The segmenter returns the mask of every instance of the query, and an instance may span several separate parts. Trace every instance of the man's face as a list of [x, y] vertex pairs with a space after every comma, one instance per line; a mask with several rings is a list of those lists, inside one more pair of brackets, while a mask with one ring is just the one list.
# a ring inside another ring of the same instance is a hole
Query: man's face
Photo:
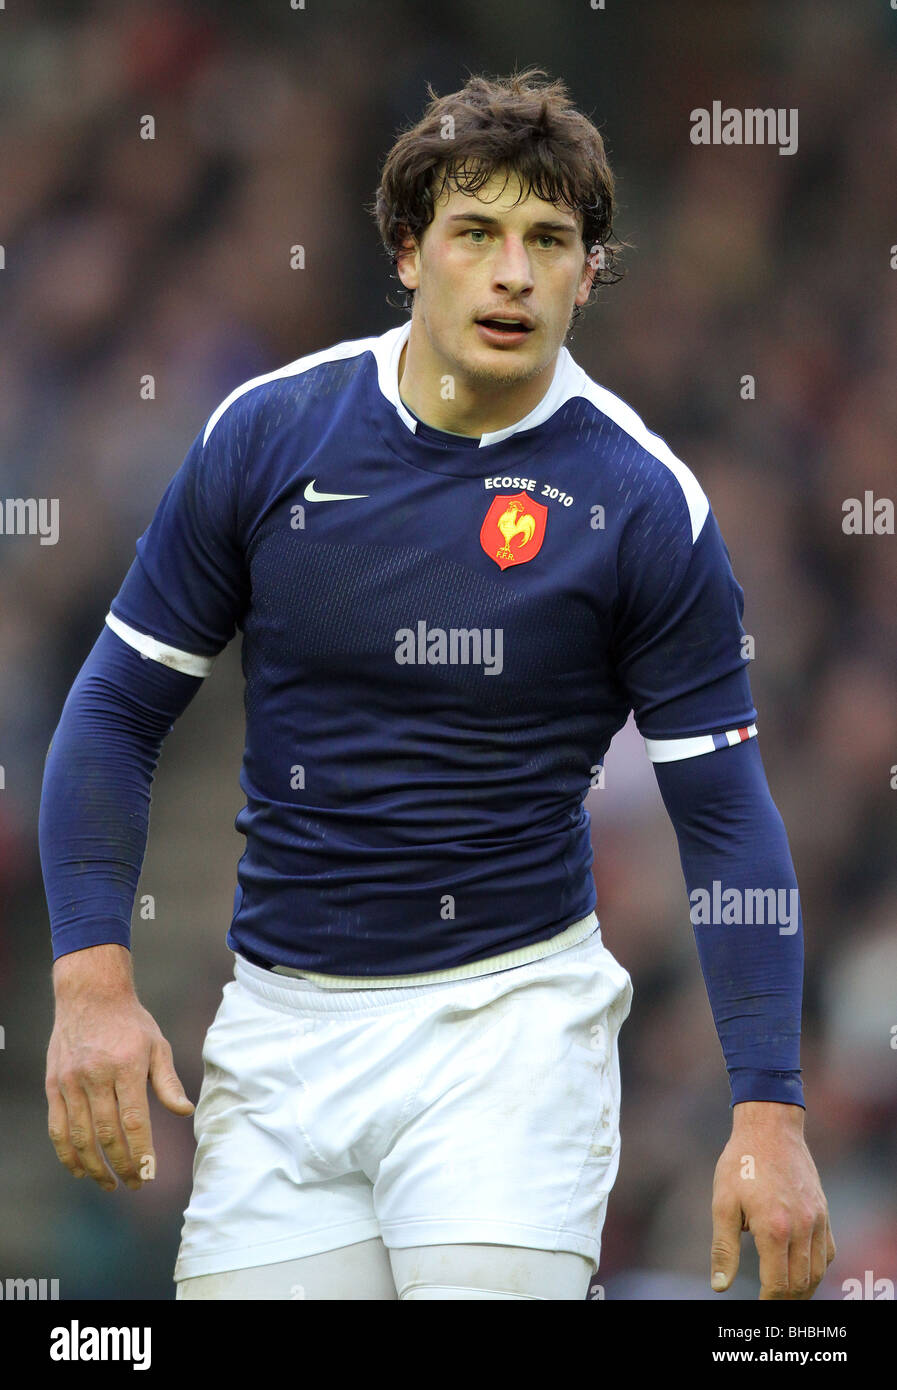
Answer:
[[[544, 372], [552, 365], [567, 333], [574, 306], [586, 302], [594, 273], [587, 260], [581, 236], [581, 216], [532, 195], [515, 202], [522, 190], [518, 176], [497, 171], [475, 196], [445, 187], [435, 207], [434, 219], [399, 262], [398, 271], [404, 287], [415, 290], [413, 317], [424, 327], [433, 353], [470, 383], [520, 384]], [[511, 331], [482, 324], [482, 319], [522, 319], [529, 331]]]

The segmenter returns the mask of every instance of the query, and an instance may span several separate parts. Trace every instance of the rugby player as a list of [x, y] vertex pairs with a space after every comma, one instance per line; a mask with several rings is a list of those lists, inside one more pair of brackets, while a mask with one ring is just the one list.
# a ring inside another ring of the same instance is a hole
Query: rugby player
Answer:
[[174, 1275], [179, 1299], [583, 1299], [599, 1264], [602, 1228], [620, 1157], [619, 1031], [631, 1008], [632, 980], [603, 943], [596, 908], [587, 799], [612, 738], [633, 712], [679, 844], [699, 958], [730, 1079], [733, 1132], [718, 1162], [712, 1194], [711, 1287], [728, 1289], [737, 1271], [742, 1230], [754, 1235], [763, 1298], [810, 1298], [834, 1253], [826, 1202], [802, 1132], [805, 1107], [799, 1062], [803, 928], [787, 835], [765, 779], [742, 639], [744, 596], [700, 481], [624, 401], [592, 380], [563, 344], [596, 285], [615, 279], [614, 184], [600, 133], [538, 68], [502, 80], [473, 76], [461, 91], [437, 99], [389, 151], [372, 211], [407, 296], [408, 319], [374, 336], [337, 343], [237, 387], [207, 418], [165, 492], [66, 702], [47, 759], [39, 834], [53, 940], [56, 1017], [46, 1066], [50, 1134], [60, 1160], [76, 1175], [139, 1189], [155, 1170], [146, 1083], [174, 1114], [192, 1114], [167, 1042], [134, 991], [129, 921], [146, 845], [151, 783], [163, 739], [239, 629], [245, 678], [246, 738], [238, 828], [246, 837], [228, 936], [235, 968], [205, 1042], [193, 1186]]

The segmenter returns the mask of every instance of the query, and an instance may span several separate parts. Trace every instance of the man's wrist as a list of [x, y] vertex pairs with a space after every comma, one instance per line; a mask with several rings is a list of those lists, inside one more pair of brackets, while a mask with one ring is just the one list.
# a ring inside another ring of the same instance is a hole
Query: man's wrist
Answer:
[[130, 949], [117, 943], [102, 943], [71, 952], [57, 958], [53, 965], [52, 978], [56, 1000], [68, 999], [84, 991], [109, 995], [134, 992]]
[[803, 1134], [805, 1112], [804, 1108], [797, 1104], [768, 1101], [744, 1101], [735, 1104], [732, 1108], [733, 1122], [733, 1133], [748, 1129], [766, 1128], [772, 1130], [790, 1129], [799, 1134]]

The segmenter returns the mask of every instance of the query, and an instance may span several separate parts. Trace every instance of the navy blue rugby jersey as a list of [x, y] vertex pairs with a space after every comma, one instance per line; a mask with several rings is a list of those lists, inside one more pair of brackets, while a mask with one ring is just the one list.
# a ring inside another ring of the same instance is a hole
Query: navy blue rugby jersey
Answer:
[[633, 710], [651, 760], [687, 759], [753, 736], [757, 729], [742, 641], [743, 595], [707, 498], [692, 473], [621, 399], [596, 384], [561, 347], [551, 386], [536, 408], [516, 424], [476, 439], [435, 430], [417, 419], [398, 395], [398, 363], [411, 321], [375, 337], [341, 343], [239, 386], [211, 415], [167, 488], [106, 619], [113, 631], [142, 654], [201, 677], [239, 628], [245, 681], [246, 742], [240, 782], [247, 801], [235, 824], [245, 837], [228, 945], [271, 962], [329, 974], [383, 976], [447, 969], [548, 939], [595, 908], [589, 817], [584, 802], [611, 740]]

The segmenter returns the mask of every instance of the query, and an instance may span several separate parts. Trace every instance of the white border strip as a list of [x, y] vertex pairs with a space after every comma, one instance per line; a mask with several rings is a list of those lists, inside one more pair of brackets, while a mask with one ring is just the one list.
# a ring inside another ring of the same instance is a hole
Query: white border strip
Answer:
[[208, 676], [213, 668], [214, 658], [191, 654], [165, 644], [152, 637], [133, 628], [121, 621], [111, 611], [106, 614], [105, 623], [127, 644], [144, 656], [185, 674], [201, 678]]
[[613, 421], [642, 447], [666, 466], [675, 476], [682, 490], [689, 511], [693, 543], [702, 530], [709, 511], [709, 500], [697, 479], [688, 466], [673, 453], [666, 441], [649, 429], [634, 409], [616, 395], [586, 376], [580, 394]]
[[[728, 746], [733, 746], [747, 740], [741, 738], [739, 730], [727, 730], [724, 735], [705, 735], [680, 739], [666, 740], [644, 739], [646, 749], [649, 759], [653, 762], [665, 762], [685, 759], [715, 751], [720, 745], [714, 740], [725, 736]], [[757, 724], [746, 726], [748, 739], [757, 736]]]
[[[363, 339], [343, 341], [331, 347], [303, 357], [272, 371], [249, 380], [239, 386], [223, 400], [209, 418], [203, 435], [204, 448], [217, 422], [233, 403], [247, 392], [261, 385], [306, 372], [323, 363], [347, 359], [367, 351], [374, 351], [381, 339], [372, 337]], [[387, 331], [395, 334], [396, 329]]]

